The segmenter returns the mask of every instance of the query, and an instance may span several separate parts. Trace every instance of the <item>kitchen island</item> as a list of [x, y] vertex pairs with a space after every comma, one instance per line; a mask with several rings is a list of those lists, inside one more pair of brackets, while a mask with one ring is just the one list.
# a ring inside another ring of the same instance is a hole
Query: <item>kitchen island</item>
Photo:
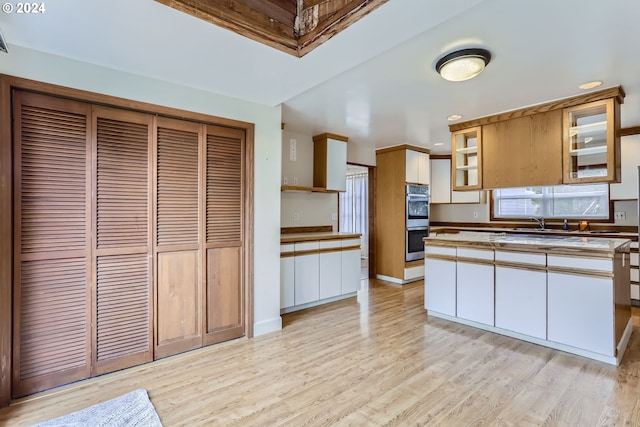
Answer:
[[428, 315], [446, 319], [613, 364], [620, 364], [632, 331], [629, 283], [629, 262], [630, 240], [580, 237], [526, 235], [513, 235], [502, 233], [462, 232], [425, 237], [425, 305]]

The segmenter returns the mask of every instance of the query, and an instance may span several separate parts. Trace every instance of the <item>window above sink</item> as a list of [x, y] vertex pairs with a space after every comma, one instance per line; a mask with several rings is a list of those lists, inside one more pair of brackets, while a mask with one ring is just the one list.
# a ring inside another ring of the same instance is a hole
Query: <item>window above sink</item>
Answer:
[[492, 191], [492, 219], [527, 219], [531, 217], [542, 217], [546, 219], [557, 220], [569, 219], [576, 220], [610, 220], [609, 185], [605, 183], [593, 183], [595, 184], [566, 185], [539, 187], [527, 187], [496, 189]]

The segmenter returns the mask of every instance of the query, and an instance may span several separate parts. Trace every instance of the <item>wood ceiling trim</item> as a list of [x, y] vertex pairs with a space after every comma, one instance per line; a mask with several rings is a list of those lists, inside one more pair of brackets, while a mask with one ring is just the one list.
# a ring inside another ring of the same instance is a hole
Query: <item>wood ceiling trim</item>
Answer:
[[[300, 37], [298, 41], [298, 47], [301, 57], [308, 53], [348, 27], [388, 1], [388, 0], [353, 0], [348, 2], [341, 8], [329, 15], [329, 18], [321, 19], [315, 29]], [[305, 5], [309, 4], [305, 1]]]
[[158, 2], [190, 15], [272, 47], [298, 57], [297, 41], [293, 37], [293, 26], [288, 26], [271, 19], [267, 16], [237, 1], [229, 0], [218, 3], [195, 0], [155, 0]]
[[466, 128], [484, 125], [545, 112], [558, 109], [571, 107], [590, 102], [611, 98], [616, 98], [621, 105], [624, 101], [625, 93], [621, 86], [614, 87], [576, 96], [553, 101], [524, 108], [468, 121], [449, 125], [450, 132], [467, 129]]
[[298, 57], [302, 57], [329, 39], [377, 8], [389, 0], [155, 0], [160, 3], [274, 48]]

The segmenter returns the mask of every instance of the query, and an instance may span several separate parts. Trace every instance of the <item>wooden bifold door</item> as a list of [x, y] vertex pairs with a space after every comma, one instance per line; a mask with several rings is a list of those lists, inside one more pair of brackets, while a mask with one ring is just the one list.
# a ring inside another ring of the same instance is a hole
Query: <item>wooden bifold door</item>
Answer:
[[80, 379], [128, 367], [187, 350], [245, 335], [242, 273], [245, 253], [244, 224], [245, 130], [161, 117], [16, 90], [14, 96], [14, 295], [12, 396], [18, 397]]

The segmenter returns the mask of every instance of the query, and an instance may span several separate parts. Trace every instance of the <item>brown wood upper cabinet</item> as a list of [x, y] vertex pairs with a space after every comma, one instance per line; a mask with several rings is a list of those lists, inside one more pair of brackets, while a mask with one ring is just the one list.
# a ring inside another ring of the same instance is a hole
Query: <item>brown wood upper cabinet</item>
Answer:
[[598, 182], [620, 182], [620, 139], [618, 133], [620, 126], [619, 105], [623, 102], [624, 92], [620, 86], [578, 96], [456, 124], [449, 126], [452, 136], [452, 180], [454, 190], [486, 189]]
[[554, 110], [549, 112], [521, 117], [489, 124], [482, 126], [483, 143], [482, 147], [483, 153], [482, 166], [484, 189], [547, 185], [558, 185], [562, 183], [562, 146], [560, 142], [562, 138], [562, 110]]

